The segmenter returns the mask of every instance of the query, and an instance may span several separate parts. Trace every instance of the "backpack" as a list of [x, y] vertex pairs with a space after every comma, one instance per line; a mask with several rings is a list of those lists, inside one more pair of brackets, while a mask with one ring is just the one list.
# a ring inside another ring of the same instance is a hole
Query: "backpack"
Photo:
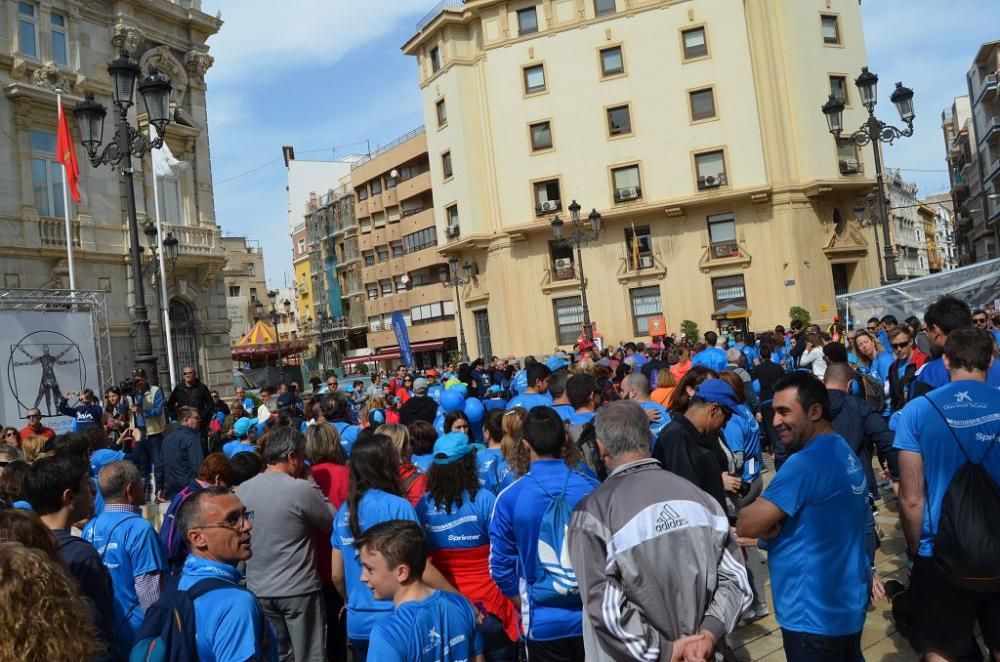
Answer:
[[164, 515], [159, 533], [159, 537], [165, 552], [166, 560], [171, 569], [179, 569], [187, 555], [187, 549], [181, 537], [177, 524], [177, 515], [184, 502], [197, 491], [189, 484], [179, 491]]
[[862, 375], [855, 373], [853, 377], [853, 382], [857, 385], [858, 391], [858, 396], [862, 398], [876, 413], [882, 414], [885, 408], [886, 402], [886, 398], [883, 384], [876, 378], [870, 374]]
[[996, 513], [1000, 511], [1000, 488], [982, 464], [997, 444], [995, 439], [977, 462], [971, 459], [941, 411], [929, 397], [923, 396], [945, 422], [953, 439], [965, 458], [965, 462], [953, 476], [943, 496], [932, 559], [938, 570], [952, 583], [961, 588], [978, 593], [995, 593], [1000, 591], [1000, 527], [996, 527]]
[[129, 662], [185, 662], [198, 659], [194, 607], [194, 600], [212, 590], [238, 587], [231, 582], [218, 578], [208, 578], [202, 579], [185, 591], [179, 589], [180, 576], [172, 577], [159, 600], [147, 609], [129, 656]]
[[549, 500], [541, 518], [536, 551], [534, 583], [528, 589], [529, 596], [534, 603], [543, 605], [580, 608], [581, 602], [578, 585], [569, 554], [567, 530], [573, 509], [566, 500], [566, 489], [572, 471], [568, 469], [561, 492], [557, 495], [549, 494], [530, 473], [525, 474], [532, 478]]
[[596, 430], [592, 420], [582, 424], [565, 423], [566, 432], [572, 442], [576, 444], [583, 454], [585, 463], [601, 483], [607, 478], [607, 469], [600, 457], [600, 453], [596, 443]]

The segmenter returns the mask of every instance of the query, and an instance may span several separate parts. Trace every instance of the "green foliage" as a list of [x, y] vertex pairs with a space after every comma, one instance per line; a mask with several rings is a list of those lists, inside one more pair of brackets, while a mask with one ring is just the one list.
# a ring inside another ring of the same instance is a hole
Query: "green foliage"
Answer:
[[680, 327], [681, 334], [692, 344], [697, 343], [700, 336], [698, 326], [694, 321], [688, 320], [682, 320]]
[[799, 306], [792, 306], [789, 310], [789, 316], [791, 320], [800, 320], [804, 326], [810, 324], [811, 318], [809, 311]]

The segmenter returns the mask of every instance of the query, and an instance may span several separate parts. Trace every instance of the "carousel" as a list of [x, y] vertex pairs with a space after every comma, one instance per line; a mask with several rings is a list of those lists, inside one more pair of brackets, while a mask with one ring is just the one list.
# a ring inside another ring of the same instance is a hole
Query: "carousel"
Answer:
[[300, 339], [280, 340], [276, 327], [260, 319], [244, 336], [234, 344], [230, 357], [258, 384], [270, 384], [287, 379], [292, 379], [301, 382], [301, 374], [300, 367], [302, 354], [308, 347], [308, 343]]

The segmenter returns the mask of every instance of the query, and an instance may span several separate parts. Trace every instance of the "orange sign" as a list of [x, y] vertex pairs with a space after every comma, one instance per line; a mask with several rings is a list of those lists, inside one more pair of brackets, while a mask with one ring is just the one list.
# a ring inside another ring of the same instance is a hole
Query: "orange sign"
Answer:
[[653, 317], [648, 319], [648, 331], [650, 336], [653, 337], [666, 335], [667, 331], [667, 326], [665, 317], [662, 316], [658, 317]]

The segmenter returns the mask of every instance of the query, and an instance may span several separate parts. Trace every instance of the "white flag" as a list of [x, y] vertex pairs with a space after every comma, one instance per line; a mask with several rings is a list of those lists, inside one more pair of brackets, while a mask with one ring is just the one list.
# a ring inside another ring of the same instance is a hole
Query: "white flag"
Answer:
[[[175, 158], [165, 140], [162, 146], [158, 149], [151, 150], [151, 157], [154, 175], [160, 177], [173, 175], [177, 170], [185, 168], [187, 164]], [[155, 141], [158, 137], [158, 133], [155, 127], [151, 125], [149, 127], [151, 141]]]

